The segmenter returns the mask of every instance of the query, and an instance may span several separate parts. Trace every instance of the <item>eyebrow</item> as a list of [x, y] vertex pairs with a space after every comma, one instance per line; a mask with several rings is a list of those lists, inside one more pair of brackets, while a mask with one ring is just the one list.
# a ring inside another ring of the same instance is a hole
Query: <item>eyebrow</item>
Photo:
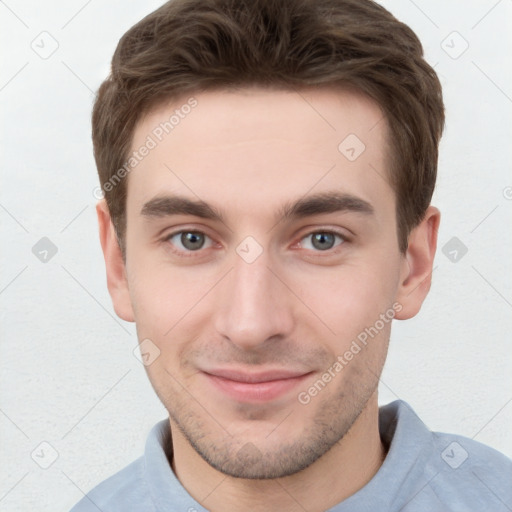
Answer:
[[201, 200], [193, 200], [180, 196], [157, 196], [144, 204], [141, 210], [142, 216], [159, 218], [174, 215], [189, 215], [211, 220], [217, 220], [223, 222], [223, 216], [218, 210]]
[[[289, 202], [282, 206], [277, 213], [276, 217], [281, 220], [307, 217], [320, 214], [339, 212], [352, 212], [373, 215], [375, 210], [370, 203], [354, 195], [343, 193], [331, 192], [327, 193], [321, 193], [301, 198], [293, 202]], [[167, 195], [155, 197], [144, 204], [141, 210], [141, 216], [159, 218], [175, 215], [189, 215], [205, 219], [219, 221], [224, 223], [224, 217], [220, 211], [202, 200], [194, 200], [181, 196], [172, 196]]]
[[367, 215], [374, 215], [374, 208], [370, 203], [354, 195], [345, 193], [328, 192], [326, 193], [320, 193], [302, 198], [294, 202], [286, 203], [280, 210], [278, 216], [284, 219], [293, 218], [302, 218], [319, 214], [324, 214], [338, 212], [348, 212], [361, 213]]

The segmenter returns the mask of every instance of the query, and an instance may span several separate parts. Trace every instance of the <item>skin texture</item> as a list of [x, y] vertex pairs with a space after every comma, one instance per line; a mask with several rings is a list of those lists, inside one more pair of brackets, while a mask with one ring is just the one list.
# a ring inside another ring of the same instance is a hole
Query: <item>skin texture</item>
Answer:
[[[421, 224], [411, 232], [407, 254], [400, 254], [396, 230], [395, 195], [386, 178], [387, 125], [377, 104], [354, 92], [318, 88], [299, 92], [253, 89], [234, 92], [214, 91], [195, 95], [198, 104], [128, 175], [126, 264], [122, 258], [105, 202], [99, 201], [97, 208], [108, 286], [117, 315], [136, 324], [139, 340], [150, 339], [161, 353], [146, 369], [154, 389], [168, 411], [172, 435], [173, 470], [189, 493], [210, 510], [297, 510], [320, 511], [335, 505], [365, 485], [377, 471], [386, 455], [378, 431], [377, 383], [387, 354], [391, 322], [375, 323], [390, 309], [398, 320], [416, 315], [429, 289], [440, 214], [431, 206]], [[303, 376], [298, 384], [275, 398], [260, 401], [235, 398], [218, 388], [207, 374], [220, 368], [251, 374], [268, 370], [287, 370]], [[347, 194], [371, 205], [372, 213], [347, 210], [283, 217], [284, 206], [316, 194]], [[145, 203], [164, 195], [179, 196], [193, 201], [202, 200], [222, 215], [222, 219], [206, 219], [192, 214], [141, 215]], [[152, 110], [136, 127], [132, 148], [139, 148], [156, 127], [187, 99]], [[332, 367], [366, 328], [379, 325], [378, 333], [337, 372]], [[366, 146], [358, 158], [351, 162], [337, 147], [350, 134], [355, 134]], [[186, 250], [179, 230], [205, 233], [204, 244], [198, 251]], [[299, 392], [306, 392], [331, 368], [331, 379], [303, 404], [298, 399]], [[322, 250], [313, 244], [313, 233], [336, 233], [332, 248]], [[258, 256], [249, 263], [244, 255]]]

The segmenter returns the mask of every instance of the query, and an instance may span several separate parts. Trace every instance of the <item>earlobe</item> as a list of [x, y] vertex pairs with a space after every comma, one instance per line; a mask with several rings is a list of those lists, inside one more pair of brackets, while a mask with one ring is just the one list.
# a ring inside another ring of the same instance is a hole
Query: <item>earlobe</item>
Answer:
[[404, 320], [413, 317], [419, 312], [420, 308], [430, 289], [433, 265], [437, 244], [437, 237], [440, 220], [440, 211], [431, 205], [427, 210], [423, 220], [410, 234], [408, 248], [403, 258], [402, 269], [397, 297], [397, 301], [402, 305], [402, 310], [396, 314], [395, 318]]
[[126, 268], [118, 241], [106, 202], [103, 198], [97, 203], [96, 207], [99, 229], [100, 241], [105, 261], [107, 281], [107, 285], [113, 304], [114, 309], [117, 315], [122, 319], [133, 323], [134, 317], [126, 274]]

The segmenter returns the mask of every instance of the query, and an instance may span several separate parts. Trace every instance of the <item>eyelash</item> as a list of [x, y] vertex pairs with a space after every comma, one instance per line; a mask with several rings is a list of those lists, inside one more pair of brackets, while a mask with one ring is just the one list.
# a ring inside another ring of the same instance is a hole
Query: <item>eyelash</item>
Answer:
[[[306, 234], [299, 239], [300, 240], [292, 245], [295, 246], [303, 240], [315, 234], [330, 234], [342, 240], [331, 248], [324, 251], [318, 250], [314, 250], [312, 251], [319, 254], [317, 255], [323, 255], [321, 254], [330, 255], [334, 254], [339, 251], [339, 247], [350, 241], [347, 235], [336, 230], [330, 229], [321, 230], [317, 229]], [[204, 247], [196, 251], [176, 249], [170, 241], [174, 236], [183, 234], [184, 233], [193, 233], [203, 235], [208, 238], [214, 243], [215, 243], [212, 237], [201, 231], [193, 229], [181, 229], [181, 230], [173, 232], [165, 236], [162, 241], [174, 247], [172, 250], [181, 256], [186, 257], [194, 257], [205, 251]]]
[[[330, 229], [316, 229], [318, 230], [311, 231], [302, 236], [301, 237], [298, 242], [294, 243], [292, 247], [296, 247], [300, 243], [316, 234], [327, 234], [332, 235], [340, 239], [339, 243], [335, 238], [335, 245], [331, 248], [325, 250], [305, 249], [307, 251], [313, 253], [315, 257], [328, 257], [336, 254], [340, 251], [340, 247], [348, 241], [348, 237], [344, 234], [338, 231]], [[309, 243], [312, 244], [311, 238]]]
[[172, 243], [170, 243], [170, 240], [177, 235], [180, 235], [184, 233], [193, 233], [203, 235], [208, 238], [213, 242], [213, 239], [205, 233], [201, 231], [193, 229], [184, 229], [177, 231], [173, 232], [165, 236], [161, 241], [167, 243], [172, 247], [173, 252], [178, 254], [183, 257], [193, 257], [198, 255], [204, 252], [204, 247], [196, 251], [176, 249]]

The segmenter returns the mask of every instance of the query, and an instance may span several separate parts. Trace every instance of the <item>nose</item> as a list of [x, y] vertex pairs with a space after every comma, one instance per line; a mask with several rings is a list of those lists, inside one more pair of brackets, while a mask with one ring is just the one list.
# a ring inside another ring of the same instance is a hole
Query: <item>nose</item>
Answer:
[[292, 331], [294, 326], [293, 313], [292, 309], [293, 305], [289, 292], [283, 283], [276, 276], [276, 270], [264, 250], [257, 260], [249, 263], [235, 253], [234, 258], [234, 265], [215, 300], [219, 300], [215, 306], [215, 327], [218, 333], [240, 348], [247, 350], [254, 350], [261, 347], [267, 343], [288, 337]]

